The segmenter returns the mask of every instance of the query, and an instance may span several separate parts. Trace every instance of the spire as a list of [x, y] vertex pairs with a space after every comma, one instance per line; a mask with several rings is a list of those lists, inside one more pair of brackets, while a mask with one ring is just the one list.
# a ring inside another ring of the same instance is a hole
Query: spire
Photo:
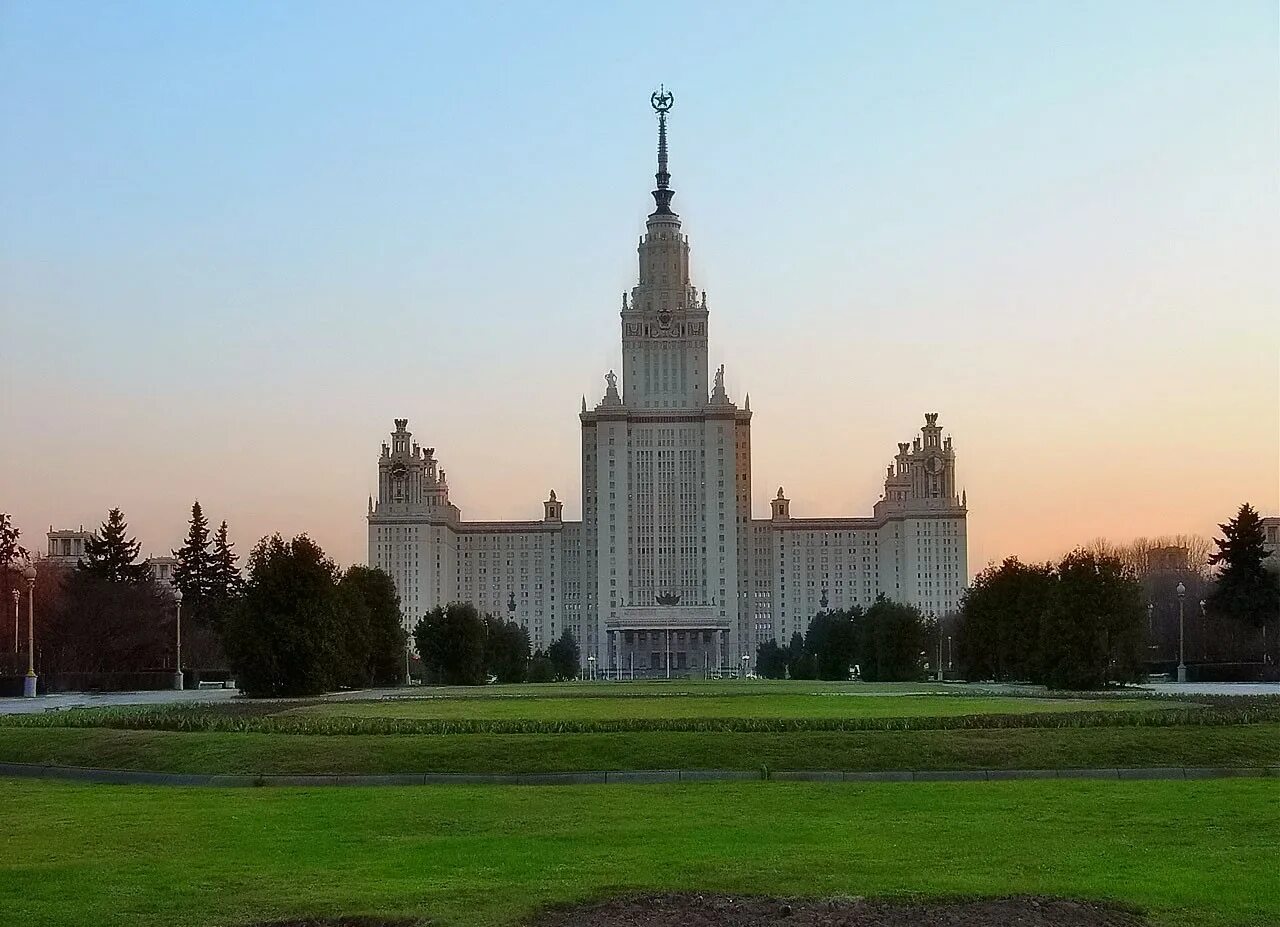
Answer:
[[658, 170], [656, 174], [657, 188], [652, 192], [656, 205], [653, 215], [673, 215], [669, 204], [675, 192], [669, 188], [670, 175], [668, 171], [668, 154], [666, 130], [666, 116], [673, 104], [675, 97], [661, 85], [659, 90], [651, 95], [651, 104], [655, 112], [659, 115]]

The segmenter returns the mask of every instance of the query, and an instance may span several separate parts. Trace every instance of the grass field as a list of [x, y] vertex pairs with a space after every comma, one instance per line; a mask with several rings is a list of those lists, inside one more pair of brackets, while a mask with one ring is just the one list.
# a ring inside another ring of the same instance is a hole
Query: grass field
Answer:
[[696, 689], [658, 694], [605, 694], [545, 696], [534, 694], [495, 692], [490, 698], [434, 697], [376, 701], [340, 701], [286, 710], [284, 714], [430, 719], [539, 720], [577, 719], [590, 720], [713, 718], [755, 718], [948, 717], [964, 715], [1051, 712], [1148, 710], [1174, 703], [1135, 699], [1063, 699], [917, 694], [868, 694], [849, 689], [816, 693], [771, 690], [728, 693], [700, 692]]
[[1221, 726], [909, 731], [748, 733], [663, 731], [589, 734], [328, 735], [158, 731], [99, 728], [0, 728], [0, 761], [201, 773], [321, 773], [366, 774], [440, 772], [515, 773], [613, 769], [732, 768], [883, 770], [888, 769], [995, 769], [1177, 766], [1280, 766], [1280, 723]]
[[845, 770], [1280, 765], [1280, 704], [1273, 700], [1239, 700], [1207, 704], [1117, 695], [1096, 698], [1020, 697], [961, 687], [867, 686], [843, 682], [703, 682], [528, 686], [409, 690], [410, 698], [243, 702], [205, 707], [87, 709], [0, 718], [0, 761], [205, 773], [400, 773], [443, 772], [506, 773], [633, 769], [841, 769]]
[[218, 790], [96, 786], [18, 781], [1, 782], [0, 823], [7, 850], [0, 858], [0, 908], [11, 922], [46, 925], [234, 925], [284, 916], [372, 913], [426, 916], [447, 927], [511, 924], [541, 905], [637, 889], [679, 889], [788, 894], [949, 895], [1031, 893], [1115, 900], [1145, 908], [1157, 924], [1173, 927], [1247, 927], [1280, 923], [1280, 879], [1276, 878], [1276, 849], [1280, 844], [1280, 783], [1267, 780], [1206, 782], [1038, 782], [839, 785], [764, 783], [652, 786]]

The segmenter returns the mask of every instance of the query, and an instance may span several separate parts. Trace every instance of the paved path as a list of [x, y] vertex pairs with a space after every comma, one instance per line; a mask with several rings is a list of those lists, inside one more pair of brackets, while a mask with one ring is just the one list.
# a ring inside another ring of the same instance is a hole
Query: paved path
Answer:
[[1138, 687], [1144, 690], [1162, 694], [1185, 695], [1280, 695], [1280, 683], [1216, 683], [1212, 682], [1198, 683], [1152, 683]]
[[831, 770], [771, 771], [767, 777], [755, 770], [647, 770], [517, 774], [513, 775], [425, 773], [378, 775], [237, 775], [168, 773], [147, 771], [0, 763], [0, 777], [66, 780], [104, 784], [231, 787], [286, 786], [311, 787], [409, 785], [543, 785], [638, 784], [756, 780], [828, 782], [902, 782], [1044, 780], [1092, 779], [1145, 781], [1238, 778], [1280, 778], [1280, 767], [1214, 768], [1106, 768], [1046, 770], [954, 770], [928, 771], [898, 770], [867, 772]]

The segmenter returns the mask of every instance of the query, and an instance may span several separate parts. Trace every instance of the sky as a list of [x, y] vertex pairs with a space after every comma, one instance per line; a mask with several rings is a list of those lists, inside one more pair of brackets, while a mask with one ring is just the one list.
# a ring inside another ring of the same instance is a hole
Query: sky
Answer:
[[694, 283], [709, 294], [712, 365], [724, 363], [730, 396], [752, 395], [754, 512], [784, 485], [796, 516], [869, 514], [892, 456], [934, 410], [953, 439], [969, 504], [970, 571], [1009, 555], [1045, 559], [1092, 539], [1211, 532], [1243, 502], [1280, 512], [1280, 31], [1274, 2], [1005, 2], [594, 4], [586, 3], [0, 2], [0, 501], [37, 549], [48, 527], [96, 526], [117, 505], [151, 555], [179, 546], [192, 500], [229, 526], [242, 554], [262, 535], [308, 533], [343, 565], [366, 559], [365, 511], [381, 442], [399, 416], [448, 469], [452, 499], [469, 519], [537, 518], [550, 488], [580, 517], [579, 402], [597, 402], [620, 355], [620, 295], [636, 281], [636, 243], [651, 207], [656, 126], [648, 95], [662, 83], [676, 94], [669, 127], [674, 205], [691, 240]]

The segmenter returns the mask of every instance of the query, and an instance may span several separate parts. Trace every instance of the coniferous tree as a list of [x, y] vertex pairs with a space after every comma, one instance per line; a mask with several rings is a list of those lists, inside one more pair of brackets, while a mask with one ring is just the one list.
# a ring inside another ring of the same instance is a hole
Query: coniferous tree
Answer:
[[229, 541], [227, 521], [222, 520], [213, 541], [212, 564], [212, 595], [215, 600], [232, 601], [239, 597], [243, 590], [243, 579], [236, 563], [238, 557], [234, 552], [234, 543]]
[[136, 539], [127, 537], [127, 524], [120, 509], [113, 508], [99, 530], [85, 542], [85, 556], [78, 562], [79, 569], [108, 582], [149, 583], [151, 578], [150, 570], [145, 561], [137, 562], [140, 544]]
[[1262, 566], [1268, 555], [1264, 544], [1265, 536], [1260, 517], [1250, 504], [1243, 504], [1235, 517], [1220, 526], [1223, 536], [1214, 540], [1218, 550], [1210, 555], [1209, 562], [1221, 568], [1217, 581], [1206, 603], [1208, 612], [1215, 617], [1237, 621], [1255, 628], [1264, 628], [1277, 622], [1280, 611], [1280, 577]]
[[566, 628], [562, 633], [561, 637], [548, 648], [547, 654], [552, 663], [556, 678], [563, 680], [573, 679], [579, 674], [581, 657], [579, 645], [571, 632]]
[[380, 569], [358, 565], [350, 567], [342, 576], [337, 586], [342, 608], [343, 650], [338, 671], [338, 683], [349, 687], [398, 685], [404, 680], [406, 651], [408, 636], [403, 627], [399, 600], [392, 577]]
[[184, 612], [193, 619], [207, 621], [212, 598], [215, 590], [215, 566], [210, 550], [208, 523], [197, 500], [192, 507], [187, 538], [182, 547], [172, 553], [177, 560], [174, 572], [174, 584], [182, 591]]
[[793, 679], [815, 679], [816, 671], [815, 662], [812, 655], [806, 649], [803, 636], [799, 631], [795, 630], [786, 649], [787, 669], [788, 675]]
[[787, 663], [786, 650], [778, 645], [775, 640], [771, 639], [757, 644], [756, 665], [756, 673], [763, 678], [772, 679], [782, 679], [786, 677]]

